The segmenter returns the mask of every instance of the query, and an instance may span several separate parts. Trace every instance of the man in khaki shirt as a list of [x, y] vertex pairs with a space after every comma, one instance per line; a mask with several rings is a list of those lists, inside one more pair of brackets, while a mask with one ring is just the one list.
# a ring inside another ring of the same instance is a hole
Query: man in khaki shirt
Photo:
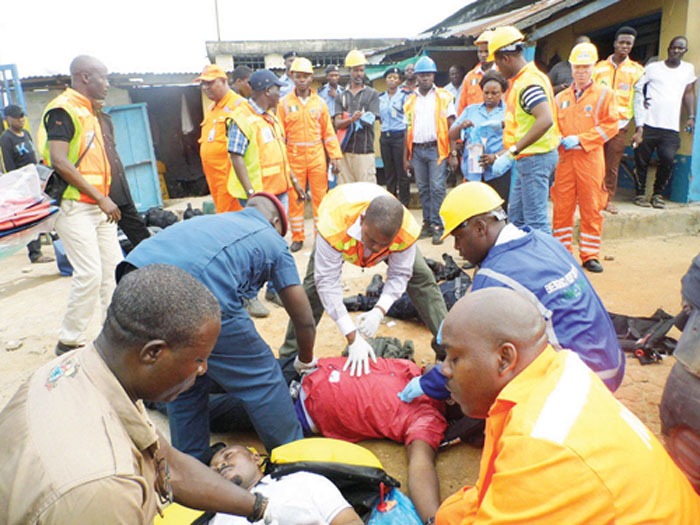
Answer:
[[0, 523], [23, 524], [49, 523], [54, 524], [150, 524], [161, 506], [174, 500], [191, 508], [242, 515], [251, 519], [290, 524], [306, 522], [307, 512], [243, 490], [210, 470], [205, 465], [173, 448], [157, 431], [145, 412], [142, 400], [170, 402], [206, 371], [208, 358], [220, 331], [220, 311], [217, 301], [207, 288], [185, 271], [170, 265], [151, 265], [125, 276], [115, 291], [102, 331], [92, 345], [65, 354], [40, 368], [23, 384], [0, 415]]

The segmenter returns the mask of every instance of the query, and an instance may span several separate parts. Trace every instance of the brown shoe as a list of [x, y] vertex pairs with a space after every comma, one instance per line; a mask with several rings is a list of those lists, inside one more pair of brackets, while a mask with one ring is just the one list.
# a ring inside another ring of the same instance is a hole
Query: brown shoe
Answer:
[[612, 202], [608, 202], [604, 209], [604, 211], [605, 211], [611, 214], [617, 214], [620, 212]]

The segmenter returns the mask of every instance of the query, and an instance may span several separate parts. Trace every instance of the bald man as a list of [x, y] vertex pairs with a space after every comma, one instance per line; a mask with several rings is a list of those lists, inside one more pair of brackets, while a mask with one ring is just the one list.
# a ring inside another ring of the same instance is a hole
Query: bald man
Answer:
[[311, 523], [312, 514], [294, 504], [284, 503], [281, 495], [254, 494], [228, 482], [202, 464], [174, 449], [149, 420], [142, 400], [158, 402], [174, 399], [207, 370], [207, 361], [221, 329], [218, 301], [206, 287], [185, 271], [170, 265], [151, 265], [127, 275], [116, 289], [102, 330], [92, 345], [57, 358], [38, 369], [19, 389], [0, 414], [0, 523], [25, 524], [150, 524], [161, 507], [173, 500], [194, 508], [247, 516], [250, 522], [260, 520], [283, 524]]
[[528, 298], [510, 289], [488, 288], [470, 293], [460, 300], [446, 316], [441, 339], [448, 355], [443, 367], [451, 395], [467, 416], [486, 419], [486, 437], [478, 480], [474, 487], [465, 487], [444, 501], [437, 513], [436, 524], [443, 525], [495, 522], [506, 523], [694, 523], [700, 515], [700, 498], [651, 432], [632, 413], [616, 400], [598, 377], [572, 352], [565, 350], [557, 352], [548, 344], [545, 323], [538, 309]]
[[[411, 214], [396, 198], [378, 185], [365, 182], [340, 185], [328, 193], [319, 207], [318, 233], [307, 268], [304, 286], [312, 307], [315, 323], [319, 322], [324, 310], [334, 321], [349, 345], [349, 357], [344, 368], [350, 368], [352, 376], [370, 372], [370, 358], [374, 359], [374, 352], [365, 338], [374, 337], [384, 316], [393, 303], [406, 291], [414, 304], [422, 321], [435, 335], [446, 312], [444, 300], [433, 275], [415, 244], [420, 234], [420, 228]], [[344, 261], [363, 268], [373, 266], [383, 261], [388, 265], [386, 282], [380, 297], [373, 309], [359, 316], [357, 327], [343, 303], [343, 292], [340, 279]], [[280, 350], [280, 356], [293, 355], [297, 350], [294, 328], [289, 323], [285, 341]], [[435, 342], [432, 347], [439, 353], [439, 347]]]
[[109, 196], [112, 177], [108, 153], [96, 109], [102, 106], [108, 90], [107, 69], [98, 59], [88, 56], [77, 56], [70, 65], [71, 86], [48, 104], [44, 111], [38, 135], [38, 148], [46, 163], [51, 166], [67, 185], [60, 203], [60, 210], [55, 225], [73, 269], [70, 296], [55, 350], [58, 355], [85, 345], [85, 332], [99, 301], [103, 319], [115, 286], [114, 269], [123, 257], [117, 237], [117, 223], [122, 216], [119, 209]]

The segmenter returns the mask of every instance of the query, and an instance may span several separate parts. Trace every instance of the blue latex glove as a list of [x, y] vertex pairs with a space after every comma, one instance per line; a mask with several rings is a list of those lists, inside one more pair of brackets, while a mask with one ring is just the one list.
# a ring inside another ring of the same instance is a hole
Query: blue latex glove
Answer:
[[506, 153], [496, 158], [496, 159], [492, 166], [492, 172], [495, 177], [499, 177], [503, 175], [509, 171], [512, 167], [515, 160], [513, 156], [508, 153]]
[[410, 380], [410, 381], [402, 391], [396, 395], [405, 403], [410, 403], [416, 398], [424, 394], [423, 390], [420, 383], [420, 376], [417, 376]]
[[361, 116], [359, 120], [364, 122], [369, 125], [373, 125], [376, 119], [375, 115], [372, 113], [368, 111], [369, 112], [366, 112]]
[[353, 125], [354, 125], [354, 131], [360, 131], [358, 130], [362, 129], [362, 124], [359, 119], [358, 121], [355, 121]]
[[482, 123], [477, 127], [482, 128], [489, 128], [498, 131], [503, 129], [503, 122], [499, 120], [490, 120]]
[[580, 146], [580, 141], [578, 137], [579, 136], [571, 135], [566, 137], [561, 140], [561, 144], [565, 150], [569, 150]]

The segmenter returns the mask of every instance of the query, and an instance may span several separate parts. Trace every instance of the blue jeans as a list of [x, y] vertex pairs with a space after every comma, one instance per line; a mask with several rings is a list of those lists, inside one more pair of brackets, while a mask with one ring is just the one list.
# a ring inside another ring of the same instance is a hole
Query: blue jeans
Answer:
[[548, 204], [549, 190], [558, 160], [558, 151], [555, 149], [549, 152], [522, 157], [516, 161], [517, 175], [514, 179], [508, 209], [508, 215], [511, 223], [519, 227], [528, 226], [533, 229], [551, 234], [551, 227], [548, 217]]
[[[281, 203], [288, 217], [289, 209], [289, 201], [288, 192], [286, 192], [275, 195]], [[267, 287], [267, 291], [275, 295], [276, 291], [272, 282], [268, 280]], [[241, 206], [245, 208], [247, 203], [247, 199], [243, 199], [239, 198], [238, 200]]]
[[446, 172], [447, 164], [446, 159], [438, 166], [438, 151], [437, 146], [429, 148], [420, 148], [413, 145], [411, 163], [413, 168], [421, 202], [423, 218], [424, 223], [443, 230], [442, 222], [439, 215], [439, 211], [446, 194]]
[[251, 319], [244, 311], [234, 317], [223, 318], [220, 335], [208, 361], [208, 370], [203, 376], [199, 376], [192, 387], [178, 396], [167, 408], [169, 418], [172, 444], [178, 449], [201, 460], [207, 452], [210, 445], [210, 392], [223, 390], [241, 401], [261, 441], [268, 451], [279, 445], [303, 438], [303, 433], [279, 365], [269, 347], [259, 335]]

